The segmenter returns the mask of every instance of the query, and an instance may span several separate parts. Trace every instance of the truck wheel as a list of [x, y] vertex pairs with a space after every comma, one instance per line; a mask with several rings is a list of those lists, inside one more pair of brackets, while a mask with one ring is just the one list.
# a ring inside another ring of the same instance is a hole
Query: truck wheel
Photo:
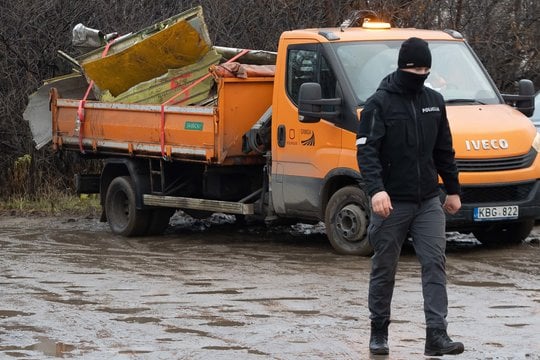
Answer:
[[520, 222], [510, 223], [492, 226], [488, 228], [473, 231], [473, 235], [483, 244], [515, 243], [519, 243], [527, 238], [531, 232], [534, 226], [534, 220], [525, 220]]
[[150, 210], [150, 217], [149, 224], [148, 228], [146, 232], [147, 235], [158, 235], [162, 234], [169, 225], [170, 219], [176, 210], [172, 208], [158, 208], [156, 209]]
[[325, 219], [326, 232], [330, 242], [335, 250], [341, 254], [369, 256], [373, 251], [366, 237], [367, 229], [369, 223], [368, 206], [368, 201], [363, 191], [359, 188], [355, 186], [347, 186], [335, 192], [330, 199], [326, 208]]
[[130, 177], [123, 176], [121, 177], [116, 177], [110, 184], [107, 191], [105, 202], [106, 215], [109, 226], [114, 234], [131, 237], [144, 234], [148, 228], [150, 218], [148, 212], [136, 209], [136, 194], [133, 182]]

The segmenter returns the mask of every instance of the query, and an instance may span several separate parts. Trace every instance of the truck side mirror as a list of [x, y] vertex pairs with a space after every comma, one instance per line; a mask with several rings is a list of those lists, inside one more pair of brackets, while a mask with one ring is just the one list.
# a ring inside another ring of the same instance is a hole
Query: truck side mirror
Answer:
[[534, 111], [535, 99], [535, 92], [534, 85], [532, 81], [527, 79], [523, 79], [518, 82], [518, 89], [519, 93], [518, 95], [504, 94], [502, 95], [504, 100], [509, 104], [513, 106], [518, 110], [528, 117], [532, 116]]
[[520, 100], [516, 101], [516, 108], [523, 113], [528, 117], [532, 116], [534, 112], [535, 100], [534, 95], [535, 97], [535, 92], [534, 85], [532, 81], [527, 79], [521, 79], [518, 84], [519, 91], [519, 95], [527, 97], [528, 98], [524, 100]]
[[[328, 120], [334, 120], [340, 113], [339, 109], [335, 109], [341, 104], [341, 98], [322, 99], [322, 93], [321, 86], [319, 83], [308, 82], [301, 84], [299, 90], [299, 122], [312, 123], [319, 122], [321, 118]], [[330, 107], [335, 111], [323, 111], [325, 107]]]

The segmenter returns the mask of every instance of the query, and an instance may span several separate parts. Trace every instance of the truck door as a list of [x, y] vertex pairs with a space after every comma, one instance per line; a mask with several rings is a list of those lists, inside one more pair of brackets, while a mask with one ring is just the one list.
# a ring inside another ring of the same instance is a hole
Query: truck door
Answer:
[[274, 96], [274, 107], [272, 123], [274, 131], [272, 137], [272, 198], [275, 212], [282, 215], [316, 219], [319, 214], [320, 203], [319, 199], [322, 180], [329, 170], [337, 166], [342, 146], [342, 130], [330, 121], [322, 120], [316, 123], [301, 123], [298, 118], [298, 94], [300, 85], [306, 82], [317, 82], [321, 84], [323, 98], [336, 98], [337, 84], [336, 77], [322, 53], [320, 44], [291, 44], [287, 48], [286, 64], [277, 67], [281, 69], [276, 76], [280, 78], [274, 85], [282, 87], [273, 92], [282, 96]]

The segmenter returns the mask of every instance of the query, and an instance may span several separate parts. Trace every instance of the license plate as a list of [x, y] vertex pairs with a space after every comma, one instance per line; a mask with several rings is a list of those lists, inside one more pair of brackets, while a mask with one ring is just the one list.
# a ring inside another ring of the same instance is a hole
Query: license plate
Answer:
[[517, 219], [519, 214], [519, 206], [515, 205], [510, 206], [506, 206], [486, 207], [480, 207], [474, 208], [473, 216], [475, 221], [487, 221], [491, 220], [512, 219]]

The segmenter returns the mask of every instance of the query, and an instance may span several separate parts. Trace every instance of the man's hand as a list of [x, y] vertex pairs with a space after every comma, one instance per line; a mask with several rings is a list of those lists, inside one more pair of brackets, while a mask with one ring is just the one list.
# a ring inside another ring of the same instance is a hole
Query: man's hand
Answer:
[[453, 215], [454, 214], [461, 208], [461, 201], [459, 195], [455, 194], [453, 195], [448, 195], [443, 205], [444, 210]]
[[384, 218], [388, 217], [393, 209], [389, 195], [386, 191], [381, 191], [374, 194], [371, 199], [372, 208], [375, 213], [380, 216]]

